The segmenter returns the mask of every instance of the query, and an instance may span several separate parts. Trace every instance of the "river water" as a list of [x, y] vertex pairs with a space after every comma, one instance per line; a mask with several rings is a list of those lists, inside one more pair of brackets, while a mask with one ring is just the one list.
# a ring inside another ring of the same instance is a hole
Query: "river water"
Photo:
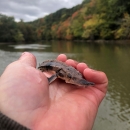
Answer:
[[81, 62], [85, 62], [89, 65], [88, 66], [94, 69], [103, 71], [107, 74], [109, 81], [109, 85], [107, 94], [100, 106], [99, 109], [96, 120], [94, 125], [93, 130], [130, 130], [130, 44], [126, 44], [125, 42], [121, 44], [113, 44], [109, 43], [105, 44], [84, 43], [76, 42], [77, 43], [71, 42], [63, 42], [59, 41], [59, 42], [54, 41], [52, 42], [48, 42], [29, 44], [21, 44], [17, 45], [13, 44], [0, 44], [0, 75], [4, 71], [5, 67], [10, 63], [18, 59], [22, 52], [27, 51], [31, 52], [32, 53], [36, 56], [38, 64], [45, 60], [50, 59], [55, 59], [59, 53], [64, 53], [69, 57]]

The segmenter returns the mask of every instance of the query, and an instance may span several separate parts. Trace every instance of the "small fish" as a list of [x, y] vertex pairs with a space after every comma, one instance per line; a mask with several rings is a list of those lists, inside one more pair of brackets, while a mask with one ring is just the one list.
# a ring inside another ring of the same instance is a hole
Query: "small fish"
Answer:
[[73, 67], [66, 64], [60, 61], [56, 60], [48, 60], [46, 61], [42, 62], [44, 63], [39, 64], [41, 65], [37, 68], [43, 72], [50, 71], [55, 71], [55, 74], [53, 75], [49, 78], [48, 77], [49, 84], [53, 82], [56, 78], [61, 78], [59, 79], [65, 80], [66, 83], [68, 83], [80, 86], [87, 87], [89, 85], [94, 85], [94, 83], [92, 82], [90, 82], [83, 78], [82, 74]]

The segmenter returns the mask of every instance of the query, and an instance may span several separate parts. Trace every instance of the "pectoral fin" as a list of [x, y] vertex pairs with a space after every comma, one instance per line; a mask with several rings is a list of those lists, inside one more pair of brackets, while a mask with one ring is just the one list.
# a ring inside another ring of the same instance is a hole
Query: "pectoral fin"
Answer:
[[50, 77], [48, 79], [49, 84], [53, 82], [57, 77], [57, 74], [55, 74]]

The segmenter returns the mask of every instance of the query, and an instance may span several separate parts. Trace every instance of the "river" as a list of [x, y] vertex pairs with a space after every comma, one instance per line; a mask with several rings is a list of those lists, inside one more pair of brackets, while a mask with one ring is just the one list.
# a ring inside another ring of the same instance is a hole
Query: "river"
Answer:
[[53, 42], [48, 42], [29, 44], [0, 44], [0, 75], [4, 71], [5, 67], [10, 63], [18, 59], [22, 52], [27, 51], [31, 52], [32, 53], [36, 56], [37, 60], [37, 64], [38, 64], [47, 59], [52, 59], [56, 58], [58, 54], [63, 53], [64, 53], [70, 58], [72, 58], [78, 61], [85, 62], [89, 65], [88, 66], [94, 69], [103, 71], [106, 73], [109, 80], [109, 85], [107, 94], [105, 98], [101, 104], [99, 108], [96, 120], [94, 125], [93, 130], [130, 130], [130, 44], [123, 43], [121, 44], [113, 44], [109, 43], [105, 44], [100, 44], [75, 42], [70, 42], [68, 41], [64, 42], [60, 41], [56, 42], [57, 41], [51, 41]]

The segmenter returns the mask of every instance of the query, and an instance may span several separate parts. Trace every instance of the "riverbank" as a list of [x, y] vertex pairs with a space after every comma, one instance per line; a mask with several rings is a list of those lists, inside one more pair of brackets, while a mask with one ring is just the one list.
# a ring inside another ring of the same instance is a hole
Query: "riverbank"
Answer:
[[0, 42], [0, 45], [9, 44], [28, 44], [39, 43], [50, 42], [48, 41], [53, 42], [62, 42], [60, 43], [65, 42], [77, 42], [82, 43], [80, 42], [87, 43], [93, 43], [91, 44], [95, 43], [96, 45], [96, 43], [101, 44], [130, 44], [130, 40], [41, 40], [43, 41], [31, 42], [26, 43], [28, 42]]
[[94, 43], [105, 44], [103, 43], [110, 44], [130, 44], [130, 40], [73, 40], [76, 42], [83, 42], [90, 43]]

